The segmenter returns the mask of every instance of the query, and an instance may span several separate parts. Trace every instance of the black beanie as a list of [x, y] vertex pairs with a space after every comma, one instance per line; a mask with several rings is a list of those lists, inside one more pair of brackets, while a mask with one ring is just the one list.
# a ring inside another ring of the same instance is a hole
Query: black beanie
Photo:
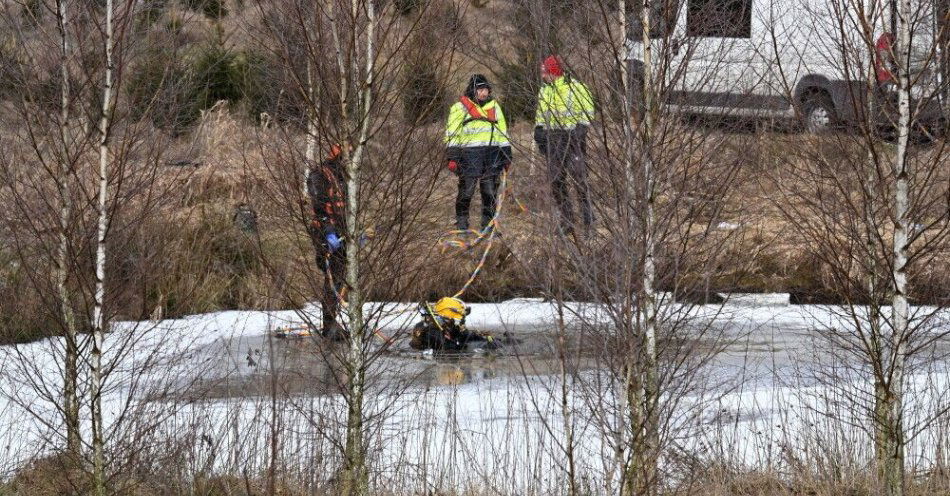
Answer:
[[465, 91], [465, 96], [471, 99], [475, 99], [475, 89], [482, 87], [487, 87], [490, 91], [491, 85], [488, 80], [484, 75], [480, 74], [475, 74], [471, 76]]

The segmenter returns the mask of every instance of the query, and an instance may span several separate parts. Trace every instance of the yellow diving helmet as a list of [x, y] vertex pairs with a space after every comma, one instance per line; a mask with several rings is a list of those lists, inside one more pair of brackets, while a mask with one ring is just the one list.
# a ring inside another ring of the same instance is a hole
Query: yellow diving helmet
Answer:
[[433, 309], [434, 313], [439, 316], [448, 319], [460, 321], [467, 315], [470, 313], [470, 308], [465, 305], [460, 299], [452, 297], [443, 297], [436, 302]]

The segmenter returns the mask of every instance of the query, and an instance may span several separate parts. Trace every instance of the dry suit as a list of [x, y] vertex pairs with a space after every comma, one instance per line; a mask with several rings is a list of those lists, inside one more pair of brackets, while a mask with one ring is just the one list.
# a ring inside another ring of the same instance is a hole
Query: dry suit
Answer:
[[335, 146], [330, 156], [310, 171], [307, 178], [307, 190], [311, 200], [313, 217], [309, 227], [309, 232], [315, 251], [316, 266], [323, 272], [324, 278], [323, 291], [321, 296], [322, 324], [321, 331], [322, 335], [341, 334], [341, 329], [337, 321], [340, 306], [339, 297], [343, 287], [346, 267], [346, 247], [343, 241], [346, 232], [345, 219], [345, 194], [342, 155]]

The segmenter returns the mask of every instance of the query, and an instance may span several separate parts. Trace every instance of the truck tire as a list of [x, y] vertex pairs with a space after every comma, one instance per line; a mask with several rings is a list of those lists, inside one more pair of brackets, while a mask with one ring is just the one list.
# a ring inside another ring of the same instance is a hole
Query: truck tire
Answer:
[[839, 127], [840, 123], [835, 106], [831, 98], [826, 92], [820, 91], [814, 91], [807, 94], [803, 97], [802, 108], [803, 126], [805, 131], [811, 134], [825, 134]]

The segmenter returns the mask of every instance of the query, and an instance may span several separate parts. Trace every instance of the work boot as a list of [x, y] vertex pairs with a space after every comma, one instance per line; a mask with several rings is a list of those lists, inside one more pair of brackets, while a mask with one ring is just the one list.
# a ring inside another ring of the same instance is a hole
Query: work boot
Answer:
[[455, 225], [457, 230], [462, 231], [467, 231], [469, 228], [469, 220], [467, 216], [458, 216], [456, 219], [456, 223]]
[[329, 326], [322, 328], [319, 332], [322, 337], [337, 342], [349, 340], [349, 332], [336, 323], [334, 323]]

